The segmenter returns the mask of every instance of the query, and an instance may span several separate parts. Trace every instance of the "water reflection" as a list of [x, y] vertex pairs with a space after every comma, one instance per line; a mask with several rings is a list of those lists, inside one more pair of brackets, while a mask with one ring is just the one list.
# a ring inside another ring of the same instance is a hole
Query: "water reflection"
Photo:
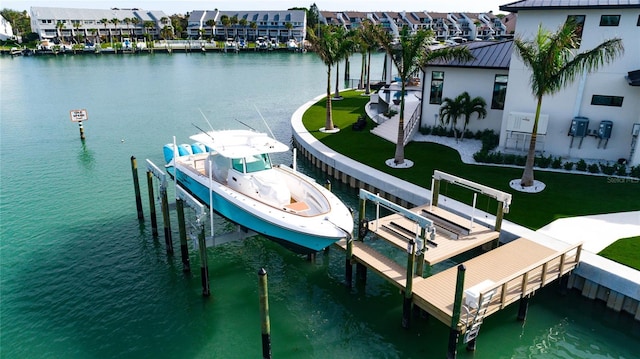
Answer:
[[84, 169], [89, 170], [89, 171], [94, 170], [95, 166], [95, 160], [94, 151], [88, 148], [84, 139], [82, 142], [80, 150], [78, 153], [78, 160], [81, 165]]

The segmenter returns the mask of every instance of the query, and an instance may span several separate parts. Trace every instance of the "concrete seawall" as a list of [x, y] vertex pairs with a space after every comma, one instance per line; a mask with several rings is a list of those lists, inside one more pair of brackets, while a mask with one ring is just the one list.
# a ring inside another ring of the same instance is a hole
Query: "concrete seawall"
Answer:
[[[302, 122], [302, 117], [306, 110], [326, 95], [320, 95], [297, 109], [292, 116], [291, 123], [295, 147], [300, 155], [305, 157], [315, 166], [331, 177], [354, 188], [362, 188], [375, 193], [404, 207], [423, 205], [430, 201], [431, 191], [362, 164], [332, 150], [323, 144], [307, 131]], [[640, 321], [640, 271], [622, 265], [587, 251], [583, 251], [580, 264], [569, 279], [568, 287], [579, 291], [587, 298], [605, 301], [608, 308], [618, 312], [626, 312], [634, 316], [635, 320]], [[503, 243], [522, 237], [543, 243], [552, 247], [560, 247], [567, 243], [504, 220], [500, 238]], [[471, 212], [471, 207], [441, 195], [440, 206], [461, 214]], [[490, 226], [495, 223], [495, 216], [476, 209], [476, 219]]]

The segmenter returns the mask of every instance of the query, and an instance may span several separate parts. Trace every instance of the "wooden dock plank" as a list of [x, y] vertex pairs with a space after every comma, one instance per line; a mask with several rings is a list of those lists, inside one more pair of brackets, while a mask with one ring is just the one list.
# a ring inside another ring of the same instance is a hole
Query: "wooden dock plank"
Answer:
[[[464, 289], [469, 288], [487, 279], [499, 283], [518, 271], [530, 266], [558, 252], [554, 250], [526, 239], [519, 239], [463, 263], [466, 268]], [[450, 325], [453, 308], [457, 270], [456, 266], [430, 277], [413, 286], [414, 301], [417, 305], [426, 310], [445, 324]], [[521, 294], [519, 289], [520, 283], [515, 279], [512, 284], [517, 290], [511, 290], [506, 299], [509, 303], [519, 299]], [[489, 307], [488, 314], [500, 308], [495, 305]]]
[[[494, 231], [490, 228], [479, 223], [474, 223], [468, 235], [459, 235], [457, 239], [443, 233], [436, 231], [436, 235], [434, 241], [438, 246], [426, 244], [425, 263], [430, 266], [451, 258], [477, 247], [495, 240], [499, 238], [499, 232]], [[382, 218], [368, 222], [369, 229], [379, 237], [400, 249], [406, 249], [410, 234], [400, 235], [384, 228], [394, 226], [390, 223], [394, 223], [415, 232], [419, 230], [414, 222], [407, 219], [403, 216], [399, 214], [393, 214]], [[436, 207], [429, 209], [429, 205], [412, 208], [412, 212], [420, 214], [422, 210], [429, 210], [451, 221], [458, 222], [468, 227], [470, 226], [470, 221], [447, 211]]]

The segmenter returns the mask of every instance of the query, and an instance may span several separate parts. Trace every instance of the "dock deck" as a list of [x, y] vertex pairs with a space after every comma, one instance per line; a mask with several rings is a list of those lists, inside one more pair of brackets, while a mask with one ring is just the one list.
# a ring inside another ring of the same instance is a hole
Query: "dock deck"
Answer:
[[[434, 206], [425, 205], [413, 208], [411, 211], [433, 220], [437, 229], [435, 239], [426, 243], [424, 260], [427, 265], [431, 266], [477, 247], [498, 239], [500, 233], [478, 222], [471, 223], [471, 220]], [[393, 214], [368, 223], [370, 231], [400, 249], [406, 249], [408, 241], [415, 238], [416, 224], [400, 214]]]

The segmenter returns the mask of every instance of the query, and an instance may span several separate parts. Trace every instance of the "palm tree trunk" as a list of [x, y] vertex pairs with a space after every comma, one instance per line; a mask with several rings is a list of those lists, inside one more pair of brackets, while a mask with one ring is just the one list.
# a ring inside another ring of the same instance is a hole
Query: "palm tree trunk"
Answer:
[[327, 72], [327, 85], [326, 92], [327, 90], [326, 103], [326, 113], [325, 130], [332, 130], [334, 129], [332, 119], [332, 114], [331, 91], [331, 67], [332, 66], [328, 65]]
[[358, 89], [360, 90], [364, 88], [364, 79], [366, 67], [366, 55], [363, 51], [362, 56], [361, 65], [360, 80], [358, 85]]
[[398, 133], [395, 153], [394, 158], [394, 163], [397, 165], [404, 163], [404, 133], [405, 135], [404, 126], [404, 114], [405, 102], [404, 98], [405, 88], [405, 82], [402, 78], [401, 93], [400, 109], [399, 116], [398, 129]]
[[523, 174], [521, 180], [521, 186], [526, 187], [532, 186], [534, 182], [534, 171], [533, 171], [535, 156], [535, 151], [537, 139], [537, 135], [538, 123], [541, 109], [542, 97], [543, 96], [539, 96], [536, 111], [528, 152], [525, 166]]
[[339, 63], [336, 63], [336, 74], [335, 91], [334, 98], [338, 99], [339, 97], [340, 99], [339, 86]]
[[367, 70], [366, 81], [365, 90], [365, 94], [369, 95], [371, 91], [370, 90], [370, 80], [371, 60], [371, 52], [369, 49], [368, 53]]

